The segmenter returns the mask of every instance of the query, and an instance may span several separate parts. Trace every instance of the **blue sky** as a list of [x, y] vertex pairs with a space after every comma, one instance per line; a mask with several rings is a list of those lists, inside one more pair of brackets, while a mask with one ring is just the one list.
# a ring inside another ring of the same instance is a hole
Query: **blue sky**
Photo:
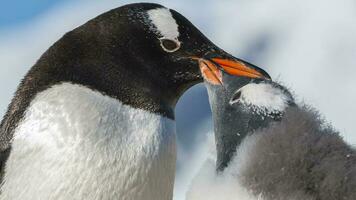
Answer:
[[35, 17], [59, 4], [63, 3], [68, 0], [11, 0], [5, 0], [1, 2], [0, 11], [0, 29], [8, 26], [12, 26], [31, 21]]

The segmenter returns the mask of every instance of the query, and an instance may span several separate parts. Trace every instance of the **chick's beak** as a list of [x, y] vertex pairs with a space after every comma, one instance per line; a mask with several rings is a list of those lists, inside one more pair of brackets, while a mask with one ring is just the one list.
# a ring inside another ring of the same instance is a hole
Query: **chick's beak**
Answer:
[[271, 79], [267, 72], [256, 66], [247, 62], [234, 58], [218, 58], [220, 57], [204, 58], [192, 57], [193, 59], [198, 60], [201, 72], [205, 80], [212, 84], [217, 85], [223, 85], [222, 74], [224, 72], [231, 75], [235, 76], [252, 78], [267, 79]]

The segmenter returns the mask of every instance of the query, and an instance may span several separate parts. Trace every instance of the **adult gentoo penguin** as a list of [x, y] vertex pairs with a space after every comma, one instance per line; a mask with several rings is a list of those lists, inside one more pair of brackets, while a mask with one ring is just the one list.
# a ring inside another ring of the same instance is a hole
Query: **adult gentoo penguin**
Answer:
[[17, 91], [1, 124], [0, 134], [1, 168], [2, 181], [0, 199], [75, 199], [166, 200], [172, 198], [173, 184], [176, 160], [174, 110], [177, 100], [186, 89], [202, 80], [202, 75], [215, 82], [220, 82], [221, 69], [238, 76], [259, 77], [269, 77], [264, 71], [250, 64], [235, 58], [218, 48], [185, 18], [175, 11], [156, 4], [140, 3], [124, 6], [110, 11], [99, 16], [65, 35], [45, 52], [24, 78]]
[[[253, 200], [257, 199], [264, 200], [351, 200], [356, 199], [356, 150], [342, 140], [338, 132], [323, 120], [316, 111], [307, 106], [296, 104], [293, 96], [286, 88], [275, 82], [263, 80], [256, 80], [241, 82], [237, 80], [229, 88], [209, 87], [209, 94], [215, 118], [215, 130], [216, 138], [225, 138], [234, 140], [217, 149], [217, 156], [224, 165], [218, 165], [218, 172], [215, 178], [219, 180], [219, 187], [208, 187], [211, 193], [220, 195], [220, 200], [240, 199]], [[227, 91], [227, 98], [215, 98], [215, 96]], [[236, 152], [230, 155], [225, 152]], [[191, 195], [199, 192], [191, 191]], [[232, 133], [238, 136], [233, 138]], [[189, 198], [195, 200], [200, 198]]]

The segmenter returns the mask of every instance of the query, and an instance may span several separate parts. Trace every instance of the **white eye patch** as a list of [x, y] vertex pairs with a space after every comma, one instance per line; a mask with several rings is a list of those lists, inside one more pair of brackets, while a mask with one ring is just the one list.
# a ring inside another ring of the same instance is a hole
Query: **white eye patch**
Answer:
[[[166, 40], [170, 40], [175, 42], [177, 47], [179, 48], [180, 46], [180, 41], [178, 40], [179, 34], [178, 25], [176, 21], [173, 17], [171, 12], [166, 8], [156, 8], [158, 9], [154, 9], [147, 11], [148, 16], [153, 26], [154, 31], [161, 37], [158, 38], [162, 41]], [[173, 52], [171, 48], [168, 52]], [[167, 51], [165, 47], [164, 50], [166, 50]], [[178, 49], [173, 49], [176, 50]]]
[[247, 105], [256, 107], [265, 110], [273, 112], [282, 112], [288, 107], [288, 103], [292, 101], [291, 97], [287, 94], [281, 89], [277, 87], [273, 87], [273, 85], [266, 83], [260, 83], [258, 84], [254, 83], [250, 83], [240, 89], [235, 93], [230, 101], [231, 105], [239, 102]]

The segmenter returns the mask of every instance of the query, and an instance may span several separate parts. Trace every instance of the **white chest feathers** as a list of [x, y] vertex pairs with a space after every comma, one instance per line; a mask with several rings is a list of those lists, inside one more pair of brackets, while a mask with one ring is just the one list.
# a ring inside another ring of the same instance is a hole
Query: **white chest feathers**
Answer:
[[124, 200], [168, 200], [172, 198], [176, 156], [175, 137], [175, 124], [172, 120], [138, 109], [127, 106], [114, 99], [93, 91], [82, 86], [67, 83], [63, 83], [38, 94], [31, 104], [15, 133], [11, 153], [7, 162], [0, 198], [7, 200], [66, 200], [70, 199], [81, 200], [111, 200], [115, 199]]

